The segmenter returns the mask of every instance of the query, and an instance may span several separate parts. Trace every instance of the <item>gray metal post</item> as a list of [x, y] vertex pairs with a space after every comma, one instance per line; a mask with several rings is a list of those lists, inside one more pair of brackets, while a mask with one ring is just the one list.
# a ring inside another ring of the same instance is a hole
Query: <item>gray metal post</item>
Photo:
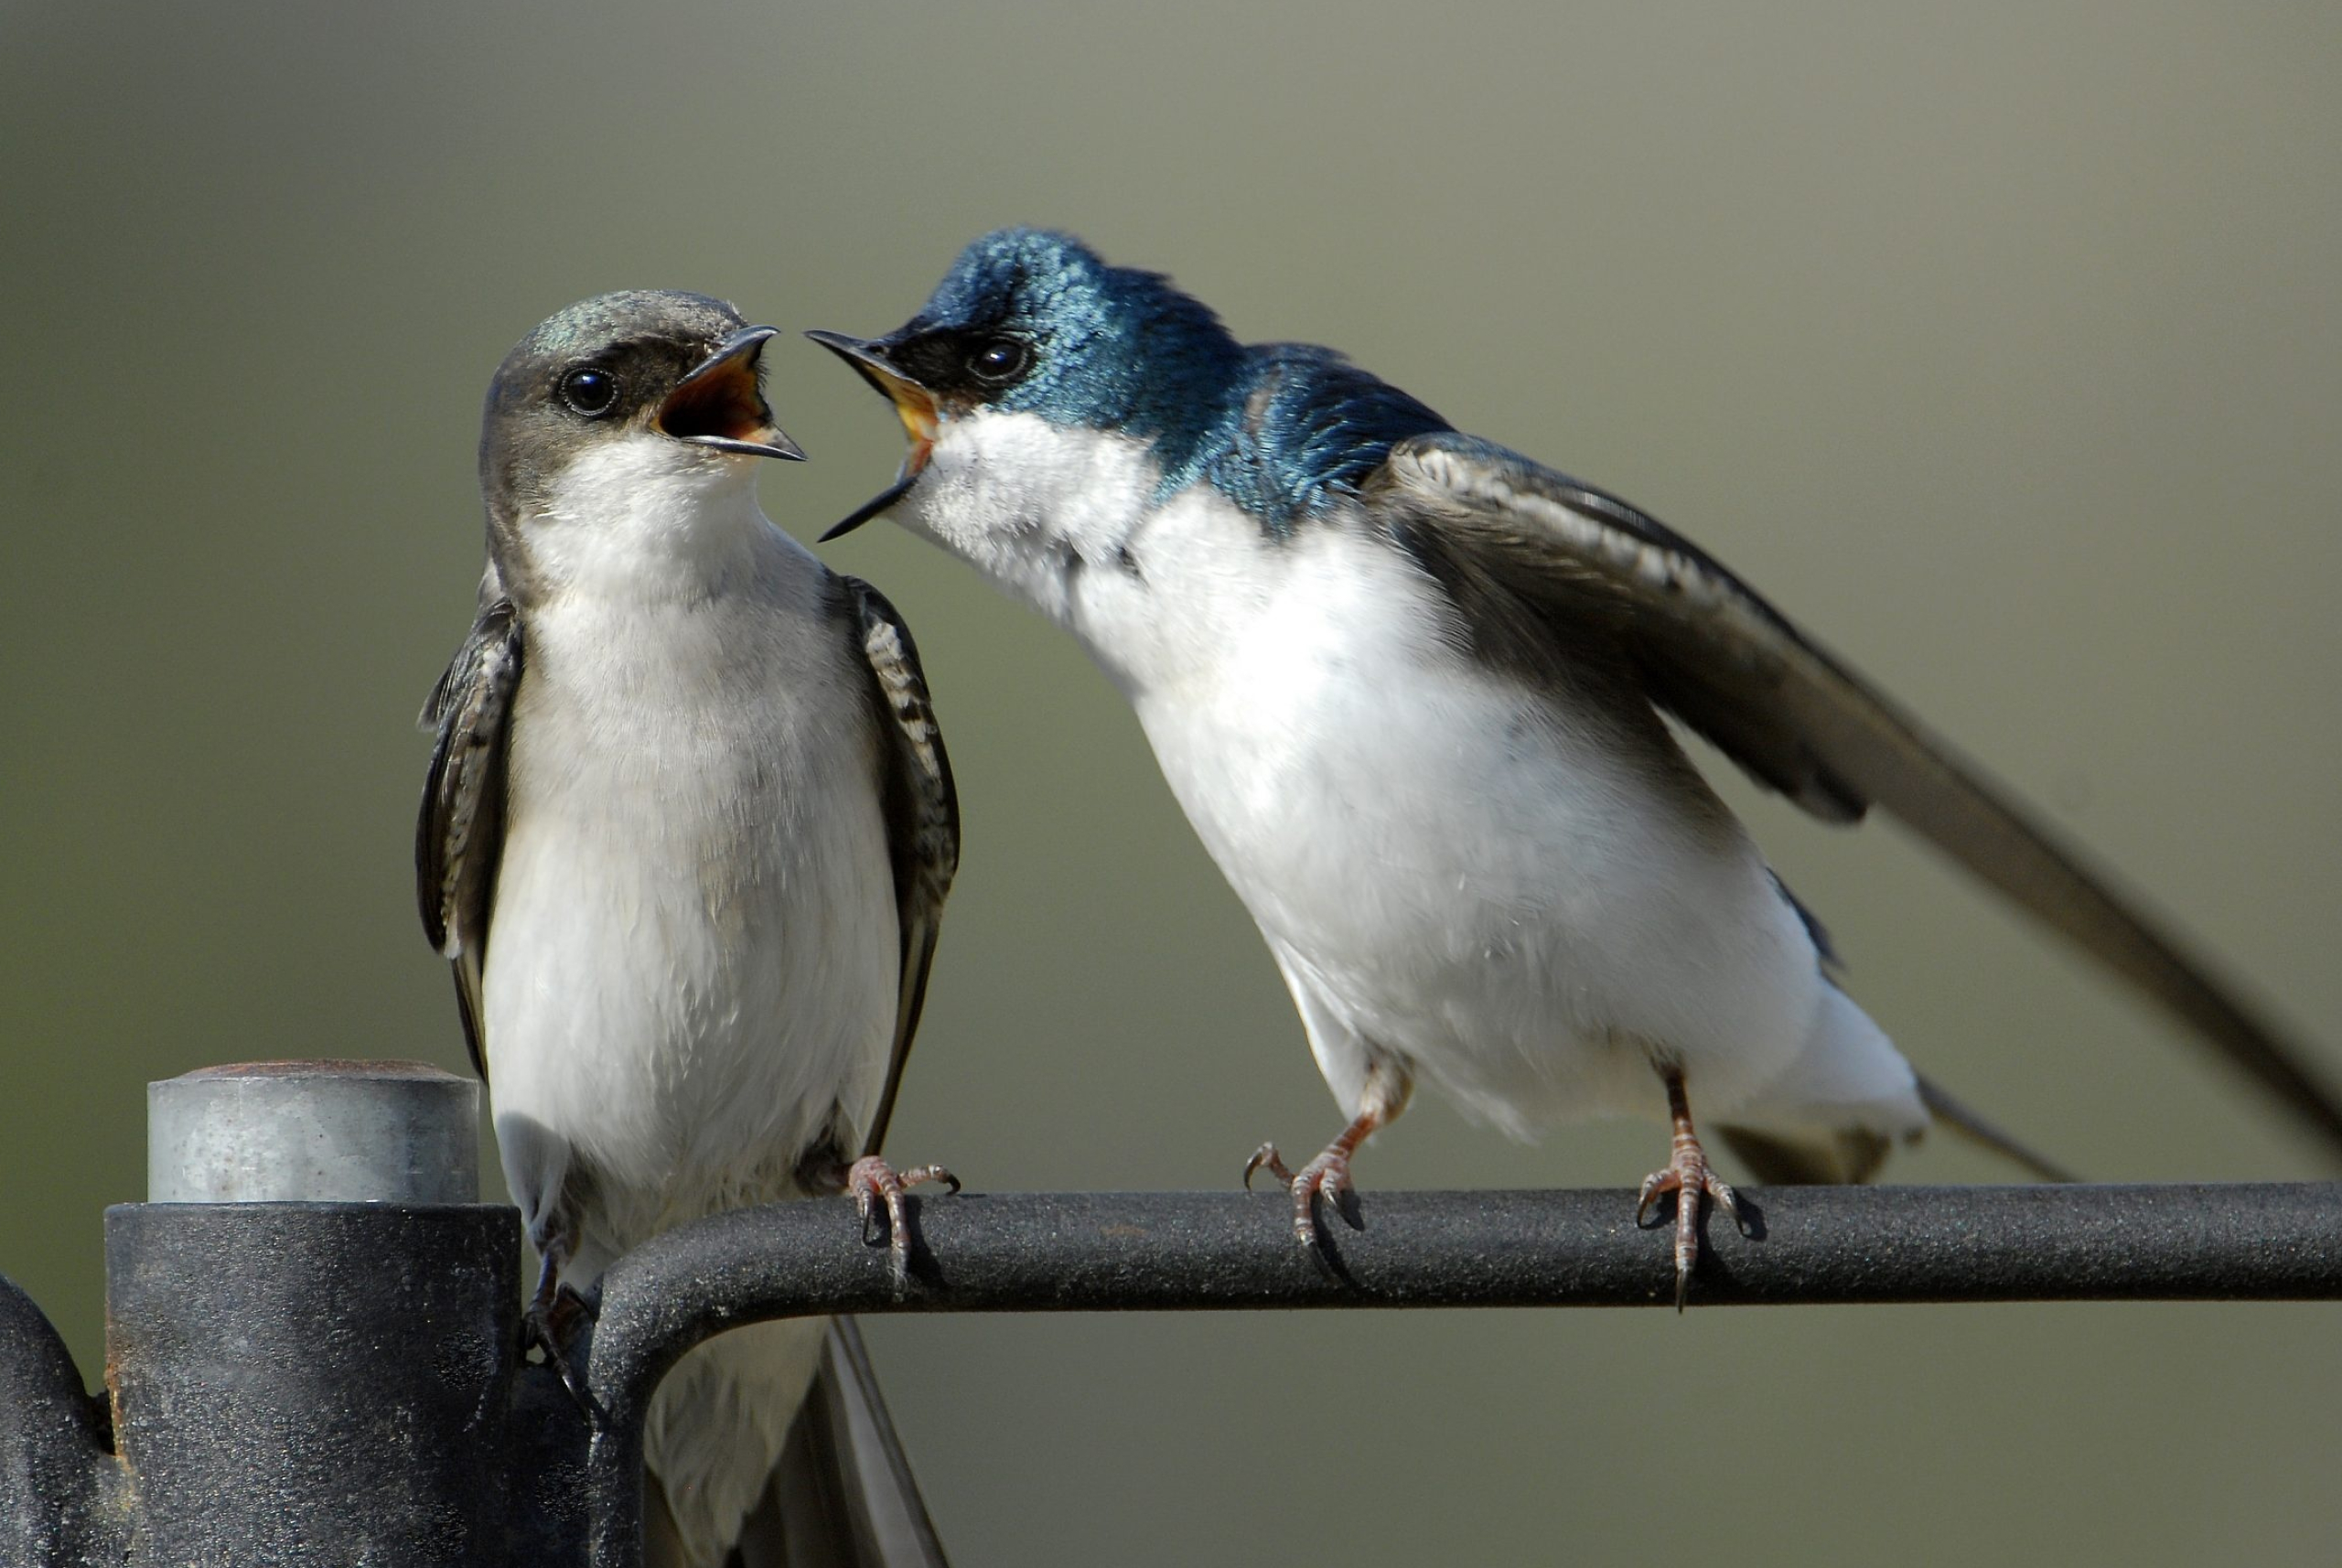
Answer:
[[573, 1504], [586, 1425], [549, 1373], [519, 1363], [519, 1233], [513, 1209], [478, 1203], [477, 1083], [419, 1063], [310, 1061], [216, 1068], [150, 1086], [150, 1202], [114, 1207], [106, 1213], [108, 1403], [90, 1402], [54, 1334], [16, 1292], [0, 1290], [0, 1395], [18, 1409], [0, 1413], [0, 1557], [12, 1564], [124, 1563], [130, 1568], [267, 1568], [271, 1565], [494, 1565], [575, 1561], [583, 1522]]
[[150, 1202], [107, 1212], [108, 1348], [117, 1455], [139, 1503], [129, 1563], [468, 1565], [559, 1560], [573, 1549], [539, 1507], [533, 1487], [565, 1468], [549, 1433], [583, 1444], [583, 1418], [524, 1401], [518, 1350], [519, 1239], [514, 1210], [477, 1203], [477, 1082], [415, 1063], [312, 1061], [218, 1068], [150, 1086]]

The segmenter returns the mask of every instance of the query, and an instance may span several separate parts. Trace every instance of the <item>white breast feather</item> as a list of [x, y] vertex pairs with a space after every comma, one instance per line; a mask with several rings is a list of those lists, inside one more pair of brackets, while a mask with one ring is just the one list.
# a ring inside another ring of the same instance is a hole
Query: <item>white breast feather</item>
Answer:
[[[853, 644], [822, 605], [822, 567], [758, 513], [744, 476], [712, 484], [701, 464], [678, 471], [671, 443], [650, 438], [579, 465], [554, 515], [531, 527], [547, 596], [526, 615], [527, 665], [514, 715], [508, 815], [484, 983], [489, 1087], [509, 1180], [534, 1226], [573, 1165], [587, 1177], [570, 1283], [585, 1285], [617, 1254], [663, 1228], [725, 1208], [794, 1196], [793, 1165], [840, 1102], [854, 1127], [867, 1125], [891, 1050], [900, 940], [865, 698]], [[764, 1326], [703, 1347], [663, 1384], [652, 1413], [650, 1454], [688, 1548], [712, 1564], [763, 1484], [813, 1368], [821, 1323]]]

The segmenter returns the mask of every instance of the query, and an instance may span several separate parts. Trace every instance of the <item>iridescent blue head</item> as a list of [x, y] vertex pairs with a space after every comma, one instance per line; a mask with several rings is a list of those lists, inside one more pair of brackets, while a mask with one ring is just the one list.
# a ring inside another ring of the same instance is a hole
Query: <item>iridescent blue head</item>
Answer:
[[[1116, 432], [1146, 443], [1159, 467], [1166, 498], [1198, 481], [1210, 483], [1280, 533], [1379, 466], [1393, 441], [1448, 426], [1428, 409], [1325, 349], [1289, 344], [1241, 346], [1209, 309], [1156, 274], [1109, 265], [1079, 240], [1061, 233], [1021, 228], [995, 231], [966, 247], [918, 316], [884, 338], [864, 341], [821, 331], [809, 335], [841, 354], [895, 403], [915, 444], [905, 486], [915, 481], [940, 424], [988, 412], [1033, 414], [1058, 425]], [[875, 515], [903, 492], [900, 487], [850, 521]]]

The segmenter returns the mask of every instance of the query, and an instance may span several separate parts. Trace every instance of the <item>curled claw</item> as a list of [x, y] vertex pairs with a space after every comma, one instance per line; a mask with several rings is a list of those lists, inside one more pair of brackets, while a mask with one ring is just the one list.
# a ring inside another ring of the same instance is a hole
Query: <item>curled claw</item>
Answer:
[[[908, 1283], [909, 1225], [904, 1199], [907, 1188], [932, 1182], [945, 1183], [952, 1195], [962, 1190], [959, 1179], [943, 1166], [932, 1165], [911, 1167], [897, 1172], [876, 1155], [860, 1158], [847, 1170], [845, 1185], [855, 1203], [866, 1242], [875, 1245], [883, 1237], [888, 1243], [893, 1277], [898, 1289]], [[883, 1211], [883, 1230], [877, 1228]]]
[[564, 1315], [560, 1307], [580, 1299], [564, 1285], [563, 1298], [552, 1310], [543, 1310], [532, 1305], [523, 1313], [522, 1337], [524, 1350], [532, 1346], [543, 1352], [544, 1361], [559, 1377], [569, 1394], [581, 1412], [592, 1419], [596, 1409], [581, 1372], [562, 1348], [561, 1342], [568, 1327], [575, 1324], [575, 1313]]
[[1254, 1174], [1265, 1168], [1282, 1184], [1291, 1185], [1295, 1175], [1286, 1165], [1274, 1142], [1264, 1142], [1247, 1161], [1243, 1172], [1243, 1186], [1251, 1191]]
[[521, 1348], [523, 1356], [532, 1347], [542, 1351], [544, 1363], [557, 1374], [575, 1403], [592, 1421], [597, 1410], [581, 1373], [563, 1349], [563, 1343], [574, 1334], [580, 1320], [592, 1316], [592, 1310], [581, 1294], [559, 1279], [559, 1255], [550, 1251], [543, 1256], [538, 1283], [522, 1316]]

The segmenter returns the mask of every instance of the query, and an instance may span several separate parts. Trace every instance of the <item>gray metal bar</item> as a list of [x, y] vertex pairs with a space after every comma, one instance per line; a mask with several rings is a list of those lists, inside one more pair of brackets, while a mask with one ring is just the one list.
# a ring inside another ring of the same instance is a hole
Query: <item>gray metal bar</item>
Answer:
[[119, 1560], [123, 1548], [114, 1468], [102, 1432], [97, 1403], [83, 1390], [80, 1374], [57, 1332], [20, 1288], [0, 1277], [0, 1563], [29, 1568], [69, 1568], [87, 1563]]
[[[1362, 1230], [1334, 1222], [1323, 1267], [1295, 1246], [1284, 1193], [975, 1195], [914, 1201], [914, 1278], [898, 1293], [882, 1247], [866, 1243], [843, 1201], [776, 1205], [724, 1214], [663, 1234], [617, 1262], [602, 1277], [587, 1378], [601, 1412], [587, 1464], [594, 1568], [629, 1568], [639, 1560], [641, 1418], [656, 1381], [691, 1345], [726, 1327], [772, 1317], [833, 1313], [1668, 1305], [1674, 1294], [1666, 1235], [1637, 1230], [1629, 1192], [1579, 1191], [1378, 1193], [1361, 1198]], [[1691, 1299], [1695, 1305], [2012, 1301], [2342, 1299], [2342, 1183], [1739, 1189], [1751, 1233], [1710, 1222]]]

